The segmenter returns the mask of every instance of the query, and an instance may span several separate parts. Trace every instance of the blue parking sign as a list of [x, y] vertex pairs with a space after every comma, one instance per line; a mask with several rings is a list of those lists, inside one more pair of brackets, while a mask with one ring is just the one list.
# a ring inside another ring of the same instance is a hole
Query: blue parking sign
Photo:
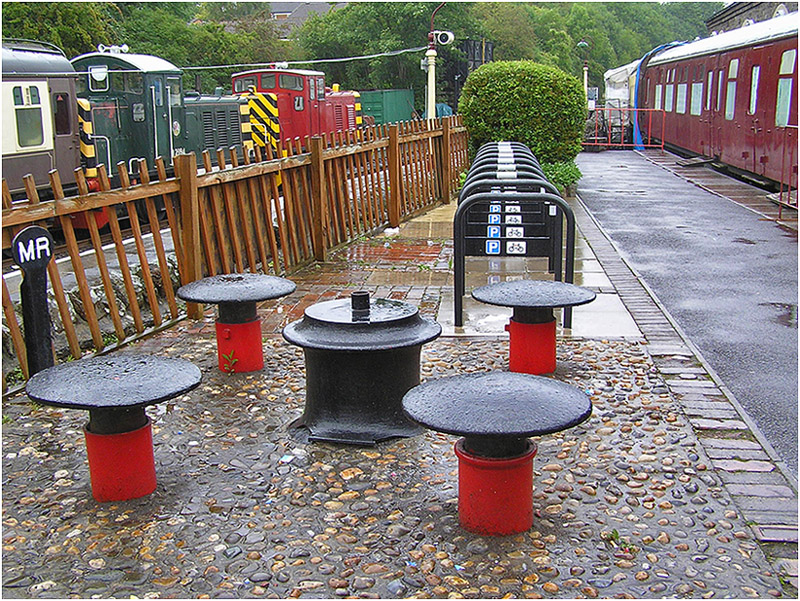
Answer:
[[491, 204], [490, 207], [490, 213], [500, 213], [501, 211], [501, 205], [499, 204]]
[[486, 255], [499, 255], [501, 251], [501, 244], [500, 240], [496, 240], [492, 239], [493, 240], [487, 240], [485, 245], [486, 249]]
[[501, 230], [500, 226], [496, 225], [489, 225], [487, 228], [487, 238], [501, 238]]
[[498, 212], [494, 214], [489, 214], [489, 224], [500, 224], [501, 222], [501, 216]]

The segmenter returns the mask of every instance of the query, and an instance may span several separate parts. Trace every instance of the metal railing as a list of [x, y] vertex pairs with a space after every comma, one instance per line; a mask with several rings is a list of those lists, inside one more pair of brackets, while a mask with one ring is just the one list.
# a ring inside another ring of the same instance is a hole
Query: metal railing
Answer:
[[[660, 109], [650, 109], [623, 107], [601, 107], [594, 110], [593, 117], [591, 121], [592, 125], [586, 124], [582, 146], [587, 147], [606, 147], [624, 149], [639, 147], [664, 149], [663, 140], [653, 141], [650, 134], [653, 130], [654, 125], [660, 125], [663, 132], [666, 113]], [[638, 145], [634, 139], [634, 123], [639, 119], [639, 124], [643, 132], [647, 132], [647, 137]]]

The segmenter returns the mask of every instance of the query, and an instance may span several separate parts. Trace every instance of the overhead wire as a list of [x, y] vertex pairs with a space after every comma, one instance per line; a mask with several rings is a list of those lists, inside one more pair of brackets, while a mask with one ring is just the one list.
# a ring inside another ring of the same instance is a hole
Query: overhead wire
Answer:
[[343, 62], [395, 56], [407, 53], [418, 52], [428, 49], [425, 45], [418, 47], [380, 53], [350, 57], [314, 59], [297, 61], [274, 61], [258, 63], [248, 63], [232, 64], [209, 66], [179, 67], [184, 70], [204, 70], [217, 69], [238, 68], [271, 67], [277, 64], [294, 65]]

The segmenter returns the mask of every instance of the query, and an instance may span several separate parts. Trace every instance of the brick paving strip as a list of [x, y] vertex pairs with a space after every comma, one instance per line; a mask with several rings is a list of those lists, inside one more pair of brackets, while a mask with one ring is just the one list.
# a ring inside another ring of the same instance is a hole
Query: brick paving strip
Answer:
[[699, 351], [682, 333], [679, 327], [641, 279], [630, 267], [578, 198], [573, 198], [570, 203], [575, 213], [578, 226], [648, 343], [646, 347], [656, 367], [663, 376], [670, 393], [679, 401], [720, 478], [778, 572], [784, 574], [797, 588], [798, 578], [797, 544], [798, 540], [797, 484], [769, 444], [713, 370], [704, 360]]

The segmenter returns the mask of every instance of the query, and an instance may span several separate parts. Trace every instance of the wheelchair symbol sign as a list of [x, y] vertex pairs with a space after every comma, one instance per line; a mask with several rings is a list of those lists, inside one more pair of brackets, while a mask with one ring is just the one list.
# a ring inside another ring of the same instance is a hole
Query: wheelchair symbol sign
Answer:
[[500, 240], [491, 239], [493, 240], [486, 240], [485, 246], [487, 255], [499, 255], [501, 251], [501, 244]]

